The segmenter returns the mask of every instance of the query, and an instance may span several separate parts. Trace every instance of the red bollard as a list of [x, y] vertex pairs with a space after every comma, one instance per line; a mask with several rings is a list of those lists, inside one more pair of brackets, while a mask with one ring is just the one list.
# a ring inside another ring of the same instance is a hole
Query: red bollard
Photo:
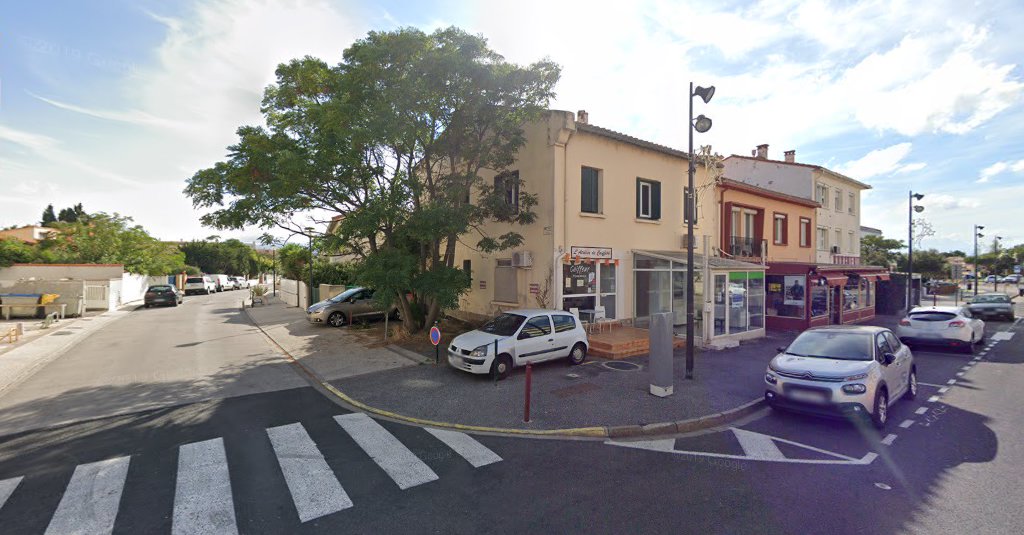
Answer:
[[525, 398], [524, 422], [529, 423], [530, 421], [530, 404], [531, 392], [532, 370], [532, 364], [528, 362], [526, 368]]

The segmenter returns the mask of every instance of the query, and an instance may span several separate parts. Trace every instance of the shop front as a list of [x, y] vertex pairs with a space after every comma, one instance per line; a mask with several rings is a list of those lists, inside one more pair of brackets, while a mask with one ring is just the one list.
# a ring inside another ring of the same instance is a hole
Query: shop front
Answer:
[[871, 266], [852, 266], [785, 263], [768, 263], [766, 281], [766, 323], [769, 330], [803, 330], [814, 326], [844, 324], [864, 321], [875, 317], [875, 302], [878, 282], [888, 280], [889, 276], [882, 268]]
[[561, 310], [577, 309], [582, 316], [592, 318], [596, 315], [609, 319], [622, 319], [618, 302], [620, 269], [619, 260], [614, 258], [612, 248], [596, 247], [571, 247], [570, 253], [563, 256], [560, 281], [562, 285]]

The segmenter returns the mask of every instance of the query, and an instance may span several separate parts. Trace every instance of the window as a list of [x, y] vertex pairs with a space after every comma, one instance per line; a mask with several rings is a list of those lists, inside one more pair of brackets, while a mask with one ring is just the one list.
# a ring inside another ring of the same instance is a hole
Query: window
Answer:
[[494, 300], [498, 302], [513, 303], [518, 303], [518, 293], [517, 282], [518, 278], [516, 268], [512, 267], [512, 263], [511, 259], [498, 259], [495, 269]]
[[636, 214], [637, 218], [646, 219], [657, 220], [661, 219], [660, 182], [637, 178], [637, 210]]
[[835, 198], [834, 207], [837, 212], [841, 212], [843, 209], [842, 203], [843, 201], [843, 192], [839, 189], [835, 189]]
[[463, 261], [462, 266], [465, 276], [467, 280], [470, 285], [472, 284], [472, 275], [471, 260], [467, 259]]
[[879, 361], [883, 358], [885, 354], [893, 352], [886, 339], [883, 334], [878, 334], [875, 339], [876, 351], [876, 357]]
[[806, 275], [768, 275], [766, 277], [767, 315], [775, 317], [805, 318], [805, 311]]
[[512, 214], [517, 214], [519, 210], [519, 171], [509, 171], [511, 172], [502, 173], [496, 176], [494, 180], [495, 184], [495, 190], [502, 194], [505, 205], [510, 208]]
[[786, 245], [788, 242], [788, 219], [786, 214], [774, 213], [774, 224], [773, 243], [777, 245]]
[[873, 304], [873, 298], [871, 295], [871, 284], [867, 279], [857, 276], [850, 276], [844, 288], [844, 310], [856, 310], [866, 308]]
[[810, 231], [811, 221], [810, 219], [801, 217], [799, 221], [800, 229], [799, 228], [800, 236], [800, 241], [799, 243], [800, 247], [810, 247]]
[[551, 326], [550, 321], [547, 315], [533, 317], [527, 321], [523, 327], [518, 338], [523, 339], [543, 336], [551, 334]]
[[817, 227], [817, 250], [822, 251], [828, 251], [828, 237], [827, 228], [823, 227]]
[[574, 317], [570, 315], [559, 314], [551, 315], [554, 326], [554, 330], [556, 333], [570, 331], [576, 328], [576, 323]]
[[816, 184], [817, 193], [816, 197], [822, 208], [828, 208], [829, 196], [829, 192], [827, 186], [820, 184]]
[[812, 317], [819, 317], [827, 315], [828, 311], [828, 297], [830, 287], [825, 285], [815, 285], [810, 287], [811, 297], [811, 313]]
[[840, 252], [841, 245], [842, 241], [842, 235], [840, 229], [834, 229], [835, 236], [835, 240], [833, 244], [836, 248], [836, 253]]
[[891, 332], [887, 331], [882, 333], [885, 337], [890, 346], [894, 351], [898, 351], [902, 348], [902, 344], [896, 336]]
[[855, 254], [856, 249], [855, 246], [855, 236], [853, 231], [849, 231], [848, 236], [848, 252], [851, 254]]
[[600, 170], [588, 167], [582, 167], [581, 176], [581, 212], [597, 214], [601, 212], [601, 198], [600, 193], [601, 191]]
[[856, 213], [855, 205], [856, 203], [856, 199], [855, 194], [851, 192], [848, 195], [848, 213], [852, 215]]
[[690, 191], [690, 187], [684, 187], [684, 217], [683, 222], [686, 223], [690, 221], [690, 212], [692, 209], [694, 216], [693, 222], [696, 224], [699, 217], [698, 209], [699, 207], [699, 201], [696, 193], [693, 194], [692, 202], [692, 206], [687, 203]]

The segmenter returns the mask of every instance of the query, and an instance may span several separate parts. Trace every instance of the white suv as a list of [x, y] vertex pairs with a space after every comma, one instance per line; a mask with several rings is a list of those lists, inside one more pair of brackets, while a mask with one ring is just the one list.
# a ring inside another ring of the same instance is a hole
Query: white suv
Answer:
[[508, 377], [513, 367], [566, 357], [573, 364], [581, 364], [586, 356], [588, 345], [587, 335], [577, 318], [568, 312], [539, 309], [510, 310], [496, 317], [479, 329], [468, 332], [456, 337], [448, 347], [448, 361], [451, 366], [475, 374], [492, 374], [501, 379]]
[[184, 289], [186, 295], [197, 293], [209, 294], [217, 291], [216, 284], [209, 276], [190, 276], [186, 278]]

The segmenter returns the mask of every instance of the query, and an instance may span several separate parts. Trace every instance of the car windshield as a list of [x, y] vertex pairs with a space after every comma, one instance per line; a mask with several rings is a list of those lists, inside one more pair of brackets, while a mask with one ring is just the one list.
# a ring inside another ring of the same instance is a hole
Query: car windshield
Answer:
[[152, 286], [148, 288], [149, 292], [159, 293], [168, 292], [172, 291], [170, 286], [166, 285], [160, 286]]
[[805, 357], [824, 358], [843, 360], [872, 360], [871, 335], [864, 333], [851, 333], [827, 331], [806, 331], [796, 338], [786, 351], [788, 354]]
[[505, 313], [493, 319], [478, 330], [487, 333], [502, 336], [510, 336], [514, 334], [526, 319], [524, 316]]
[[973, 299], [972, 303], [1009, 303], [1010, 301], [1009, 297], [1005, 295], [979, 295]]
[[328, 299], [327, 301], [334, 303], [342, 302], [362, 290], [358, 288], [354, 288], [345, 291], [338, 295]]
[[957, 315], [951, 312], [931, 311], [926, 311], [922, 312], [912, 312], [909, 317], [911, 320], [931, 322], [943, 322], [955, 319]]

